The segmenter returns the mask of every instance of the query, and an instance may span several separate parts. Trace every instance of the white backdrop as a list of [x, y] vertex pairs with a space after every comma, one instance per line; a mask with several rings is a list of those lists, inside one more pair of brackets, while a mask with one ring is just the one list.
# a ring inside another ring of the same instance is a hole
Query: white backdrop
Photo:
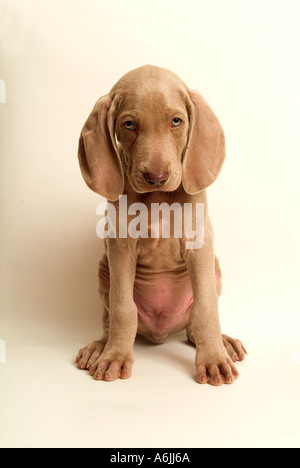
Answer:
[[[97, 260], [103, 248], [95, 233], [97, 219], [95, 213], [100, 198], [84, 185], [77, 163], [77, 142], [81, 128], [96, 100], [108, 92], [116, 81], [129, 70], [148, 63], [171, 69], [191, 87], [200, 90], [223, 124], [227, 140], [227, 160], [218, 181], [209, 189], [210, 211], [216, 234], [216, 247], [224, 275], [224, 293], [220, 304], [221, 320], [225, 332], [243, 339], [258, 360], [242, 364], [247, 384], [250, 394], [258, 372], [264, 394], [269, 395], [271, 383], [287, 381], [295, 395], [299, 394], [300, 323], [299, 279], [300, 247], [299, 194], [300, 147], [299, 138], [300, 105], [299, 25], [300, 3], [293, 0], [154, 0], [150, 2], [111, 0], [0, 0], [0, 78], [5, 82], [6, 100], [0, 104], [1, 264], [1, 318], [0, 339], [5, 341], [7, 349], [7, 364], [1, 364], [0, 370], [7, 383], [4, 401], [3, 445], [46, 445], [45, 441], [35, 428], [39, 420], [16, 430], [16, 416], [8, 410], [21, 395], [11, 393], [11, 385], [17, 372], [19, 356], [27, 348], [28, 355], [21, 367], [21, 375], [33, 376], [36, 372], [27, 368], [33, 353], [46, 374], [52, 371], [52, 354], [42, 359], [41, 348], [66, 345], [63, 352], [54, 358], [67, 368], [79, 347], [98, 337], [100, 322], [96, 280]], [[289, 407], [292, 420], [286, 419], [286, 411], [282, 416], [283, 428], [290, 424], [289, 438], [274, 430], [275, 424], [261, 422], [262, 431], [272, 425], [269, 445], [292, 443], [299, 431], [299, 419]], [[171, 428], [167, 426], [162, 445], [198, 443], [195, 439], [173, 438]], [[81, 445], [75, 434], [64, 440], [52, 435], [48, 441], [49, 445]], [[70, 376], [89, 393], [91, 382], [85, 375], [73, 369]], [[250, 438], [240, 440], [240, 445], [259, 444], [254, 427]], [[221, 444], [223, 431], [220, 436], [203, 439], [208, 447]], [[233, 391], [236, 401], [243, 400], [241, 388]], [[137, 435], [131, 446], [147, 443]], [[104, 444], [115, 443], [108, 430]], [[83, 444], [98, 445], [97, 441], [88, 438]], [[28, 396], [31, 391], [31, 376], [27, 381]], [[201, 394], [201, 388], [194, 385], [192, 392]], [[61, 388], [58, 380], [54, 393], [60, 394]], [[143, 362], [143, 347], [136, 352]], [[150, 436], [146, 440], [155, 445], [158, 441]], [[157, 360], [164, 354], [164, 348], [160, 348]], [[220, 416], [220, 428], [227, 418]], [[115, 446], [123, 440], [120, 433]], [[206, 398], [218, 398], [215, 392]], [[40, 412], [45, 407], [41, 399]]]

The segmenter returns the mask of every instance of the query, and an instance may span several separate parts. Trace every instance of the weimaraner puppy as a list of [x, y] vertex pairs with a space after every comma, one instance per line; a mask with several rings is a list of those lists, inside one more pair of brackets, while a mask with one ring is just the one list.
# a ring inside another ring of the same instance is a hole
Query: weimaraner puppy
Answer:
[[[104, 305], [104, 332], [102, 338], [81, 349], [75, 359], [79, 369], [87, 369], [96, 380], [112, 381], [131, 377], [133, 362], [133, 347], [137, 333], [156, 343], [162, 343], [173, 334], [186, 329], [188, 338], [196, 347], [196, 382], [203, 384], [208, 383], [216, 386], [233, 383], [239, 375], [234, 363], [245, 358], [246, 349], [240, 341], [221, 334], [218, 310], [218, 300], [222, 287], [220, 266], [214, 252], [213, 229], [208, 215], [206, 189], [214, 182], [220, 171], [225, 158], [225, 142], [223, 130], [213, 111], [199, 93], [191, 90], [173, 73], [165, 69], [148, 65], [129, 72], [118, 81], [109, 94], [98, 100], [82, 130], [79, 143], [79, 161], [83, 177], [91, 189], [109, 200], [116, 210], [118, 224], [121, 199], [126, 194], [128, 206], [138, 202], [149, 208], [155, 204], [204, 206], [203, 226], [204, 238], [199, 248], [187, 248], [186, 235], [163, 237], [161, 226], [157, 237], [121, 235], [109, 236], [105, 239], [106, 251], [99, 265], [99, 293]], [[175, 214], [170, 222], [174, 225]]]

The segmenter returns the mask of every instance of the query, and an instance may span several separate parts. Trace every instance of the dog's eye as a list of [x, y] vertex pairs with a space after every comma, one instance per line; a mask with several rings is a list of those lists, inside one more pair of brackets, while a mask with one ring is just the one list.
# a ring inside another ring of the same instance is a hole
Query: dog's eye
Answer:
[[176, 119], [175, 117], [172, 121], [172, 126], [173, 128], [177, 128], [177, 127], [181, 126], [182, 122], [182, 119], [176, 117]]
[[130, 131], [135, 131], [136, 129], [136, 127], [133, 121], [128, 120], [123, 123], [124, 128]]

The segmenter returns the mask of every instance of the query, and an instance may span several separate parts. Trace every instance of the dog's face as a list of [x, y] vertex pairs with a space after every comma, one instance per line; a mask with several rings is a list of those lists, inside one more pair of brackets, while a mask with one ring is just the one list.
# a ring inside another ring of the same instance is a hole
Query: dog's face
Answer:
[[161, 84], [154, 81], [148, 84], [147, 92], [140, 92], [141, 86], [135, 90], [121, 94], [119, 107], [115, 121], [115, 132], [120, 146], [124, 169], [126, 172], [129, 183], [136, 192], [141, 193], [156, 191], [175, 191], [182, 182], [182, 161], [187, 142], [190, 124], [185, 96], [180, 88], [168, 85], [162, 91]]
[[168, 70], [151, 66], [145, 66], [130, 72], [118, 81], [109, 94], [99, 99], [84, 126], [81, 133], [78, 155], [83, 178], [91, 189], [110, 200], [117, 200], [124, 193], [126, 178], [135, 192], [142, 193], [157, 191], [173, 192], [182, 184], [184, 189], [189, 195], [199, 193], [214, 181], [221, 169], [225, 156], [225, 141], [221, 125], [213, 112], [200, 94], [191, 90], [174, 74]]

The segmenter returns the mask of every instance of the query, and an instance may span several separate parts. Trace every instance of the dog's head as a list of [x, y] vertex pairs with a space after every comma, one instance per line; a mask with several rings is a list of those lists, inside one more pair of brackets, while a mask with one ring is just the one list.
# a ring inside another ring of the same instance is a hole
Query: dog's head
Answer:
[[168, 70], [151, 66], [145, 66], [129, 72], [113, 87], [110, 94], [99, 99], [82, 130], [79, 143], [79, 158], [81, 170], [85, 181], [91, 189], [110, 200], [117, 200], [124, 192], [124, 172], [133, 190], [139, 193], [146, 193], [154, 191], [174, 191], [182, 184], [187, 193], [196, 194], [214, 182], [221, 169], [225, 156], [225, 142], [223, 130], [214, 113], [199, 93], [189, 90], [177, 76]]

